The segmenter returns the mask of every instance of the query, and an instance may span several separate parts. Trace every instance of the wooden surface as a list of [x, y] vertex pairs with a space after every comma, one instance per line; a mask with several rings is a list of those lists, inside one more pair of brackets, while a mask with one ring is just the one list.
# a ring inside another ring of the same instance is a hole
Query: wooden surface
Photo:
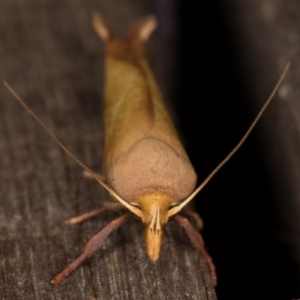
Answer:
[[[69, 159], [2, 86], [0, 90], [0, 281], [0, 299], [180, 299], [217, 299], [204, 262], [194, 250], [180, 228], [174, 224], [168, 224], [160, 258], [156, 263], [150, 262], [146, 254], [141, 224], [133, 221], [110, 236], [102, 249], [57, 286], [52, 286], [49, 281], [68, 264], [80, 254], [81, 249], [88, 240], [113, 218], [113, 214], [72, 227], [65, 226], [63, 221], [73, 216], [99, 208], [108, 197], [107, 193], [96, 183], [82, 177], [82, 169]], [[0, 4], [0, 79], [8, 81], [17, 92], [77, 157], [96, 171], [101, 169], [102, 133], [103, 45], [93, 30], [90, 21], [92, 12], [96, 10], [101, 12], [119, 33], [123, 35], [130, 22], [151, 11], [150, 3], [141, 1], [88, 1], [70, 1], [54, 0], [42, 1], [2, 0]], [[149, 44], [154, 69], [159, 71], [158, 77], [163, 79], [166, 72], [161, 66], [162, 58], [156, 58], [155, 47], [158, 38], [154, 35]]]

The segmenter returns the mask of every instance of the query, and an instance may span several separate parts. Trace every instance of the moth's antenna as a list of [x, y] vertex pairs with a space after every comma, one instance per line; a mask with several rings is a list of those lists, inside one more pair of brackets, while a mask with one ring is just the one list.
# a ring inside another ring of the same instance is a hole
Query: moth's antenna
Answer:
[[243, 144], [248, 137], [266, 109], [270, 103], [273, 98], [286, 75], [290, 66], [290, 61], [286, 66], [281, 76], [269, 97], [250, 126], [249, 128], [239, 142], [233, 149], [225, 158], [209, 175], [191, 195], [181, 203], [177, 206], [174, 207], [170, 209], [168, 213], [168, 217], [170, 217], [177, 213], [193, 199], [202, 189], [213, 177], [230, 159], [239, 149]]
[[100, 180], [96, 174], [83, 163], [73, 154], [66, 148], [63, 144], [52, 132], [43, 122], [26, 104], [13, 89], [6, 81], [4, 81], [4, 85], [8, 90], [15, 98], [28, 112], [44, 129], [52, 138], [64, 152], [68, 154], [74, 161], [84, 169], [99, 183], [117, 200], [132, 212], [136, 215], [140, 217], [142, 216], [141, 213], [140, 209], [137, 208], [131, 205], [123, 199], [107, 185], [101, 180]]

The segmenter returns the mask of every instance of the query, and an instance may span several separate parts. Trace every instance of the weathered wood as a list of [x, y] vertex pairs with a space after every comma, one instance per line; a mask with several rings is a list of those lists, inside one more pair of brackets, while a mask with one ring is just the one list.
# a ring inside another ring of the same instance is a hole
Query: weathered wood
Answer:
[[[72, 227], [65, 226], [63, 221], [73, 216], [99, 208], [109, 197], [96, 182], [83, 178], [81, 169], [66, 156], [2, 86], [0, 92], [0, 235], [0, 299], [216, 299], [205, 263], [190, 245], [181, 228], [171, 222], [167, 228], [160, 259], [155, 263], [150, 262], [146, 254], [141, 224], [134, 220], [109, 238], [102, 249], [59, 285], [53, 287], [49, 281], [79, 254], [86, 241], [113, 218], [113, 214]], [[103, 45], [93, 30], [91, 24], [91, 13], [96, 10], [102, 12], [119, 33], [123, 34], [133, 20], [150, 12], [149, 3], [141, 1], [57, 1], [17, 1], [3, 0], [0, 4], [0, 79], [8, 81], [26, 102], [81, 160], [96, 171], [101, 169], [102, 135], [103, 53]], [[155, 48], [155, 34], [149, 48]]]

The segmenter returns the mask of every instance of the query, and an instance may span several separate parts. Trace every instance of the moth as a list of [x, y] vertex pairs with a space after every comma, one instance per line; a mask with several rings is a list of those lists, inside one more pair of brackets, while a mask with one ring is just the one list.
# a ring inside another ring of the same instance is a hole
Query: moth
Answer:
[[[93, 17], [93, 26], [106, 45], [105, 68], [104, 122], [105, 128], [105, 141], [103, 163], [103, 175], [95, 173], [73, 155], [58, 139], [51, 131], [30, 109], [5, 81], [5, 86], [23, 106], [49, 134], [62, 149], [85, 170], [85, 174], [99, 182], [111, 195], [115, 201], [95, 211], [67, 220], [66, 224], [76, 224], [109, 211], [125, 211], [122, 215], [108, 224], [86, 244], [80, 256], [52, 280], [51, 284], [57, 284], [74, 270], [87, 258], [100, 248], [110, 233], [126, 223], [132, 216], [140, 220], [144, 225], [144, 232], [147, 254], [152, 261], [156, 261], [159, 257], [162, 243], [164, 225], [172, 219], [184, 229], [193, 246], [203, 257], [206, 261], [213, 284], [217, 285], [217, 278], [213, 261], [205, 249], [203, 239], [198, 231], [202, 226], [202, 221], [199, 215], [185, 207], [242, 145], [258, 121], [272, 99], [289, 68], [288, 64], [270, 96], [249, 128], [238, 144], [212, 172], [200, 186], [195, 189], [197, 177], [193, 167], [186, 153], [163, 101], [162, 96], [145, 57], [144, 44], [156, 27], [156, 20], [153, 15], [139, 20], [133, 24], [124, 40], [118, 39], [102, 17], [96, 12]], [[188, 218], [194, 219], [197, 229], [192, 225]]]

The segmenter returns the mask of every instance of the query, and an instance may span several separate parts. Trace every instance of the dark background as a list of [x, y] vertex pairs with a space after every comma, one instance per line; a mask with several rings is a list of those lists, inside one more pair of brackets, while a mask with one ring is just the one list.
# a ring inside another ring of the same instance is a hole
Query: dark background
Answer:
[[[179, 6], [178, 14], [181, 24], [180, 30], [181, 38], [179, 43], [180, 55], [180, 67], [178, 83], [177, 107], [181, 132], [187, 146], [187, 150], [201, 182], [233, 148], [248, 128], [262, 104], [266, 101], [282, 71], [283, 67], [273, 74], [274, 67], [269, 69], [270, 82], [266, 81], [265, 91], [260, 92], [259, 99], [252, 100], [254, 93], [251, 89], [255, 83], [251, 83], [251, 76], [245, 66], [252, 64], [259, 71], [262, 67], [257, 63], [272, 53], [265, 45], [265, 53], [259, 57], [257, 53], [245, 53], [244, 48], [259, 48], [259, 38], [266, 33], [266, 28], [257, 29], [249, 27], [245, 31], [241, 30], [248, 24], [239, 13], [236, 1], [203, 1], [199, 2], [181, 1]], [[285, 221], [282, 212], [282, 207], [290, 196], [282, 197], [277, 193], [276, 184], [269, 172], [282, 172], [282, 169], [271, 170], [265, 157], [277, 146], [270, 142], [266, 144], [261, 123], [240, 150], [223, 169], [219, 172], [196, 198], [194, 202], [197, 210], [204, 220], [205, 228], [203, 233], [210, 253], [216, 265], [219, 281], [217, 292], [219, 299], [292, 299], [300, 297], [298, 266], [292, 252], [292, 248], [283, 237], [292, 230]], [[248, 1], [244, 5], [244, 12], [254, 22], [257, 17]], [[283, 11], [277, 24], [273, 23], [273, 35], [278, 33], [280, 22], [285, 16]], [[267, 111], [263, 117], [265, 123], [270, 119], [274, 122], [273, 116]], [[283, 42], [278, 35], [278, 43], [280, 47]], [[258, 105], [253, 105], [254, 101], [258, 101]], [[296, 4], [293, 9], [300, 9]]]

